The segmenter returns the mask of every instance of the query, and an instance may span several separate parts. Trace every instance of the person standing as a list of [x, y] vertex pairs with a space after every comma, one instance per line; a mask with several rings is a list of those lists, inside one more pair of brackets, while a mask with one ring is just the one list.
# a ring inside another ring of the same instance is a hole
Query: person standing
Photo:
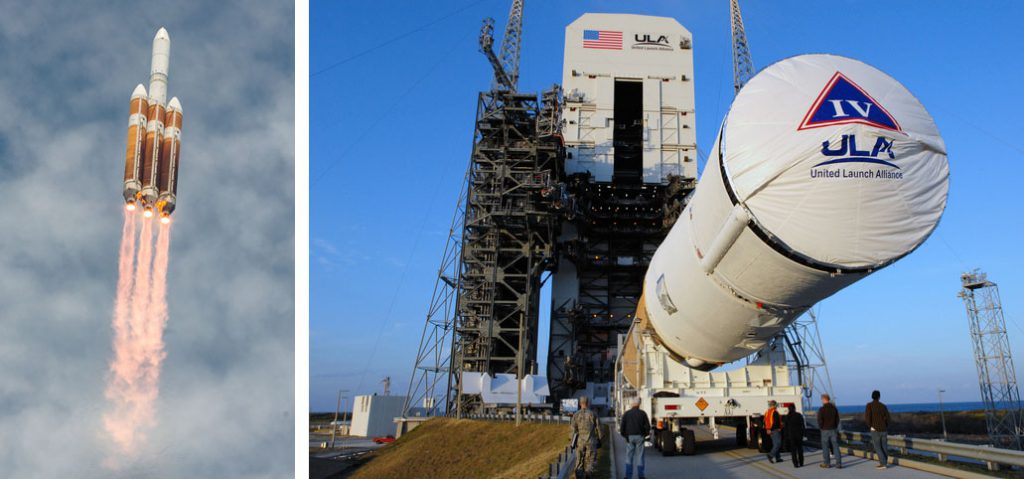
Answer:
[[804, 466], [804, 461], [803, 440], [805, 432], [805, 428], [804, 417], [796, 409], [794, 404], [789, 403], [784, 405], [783, 410], [785, 415], [783, 431], [791, 456], [794, 467], [798, 468]]
[[876, 390], [871, 393], [872, 401], [866, 405], [865, 414], [865, 421], [870, 430], [871, 442], [879, 461], [878, 469], [886, 469], [888, 461], [887, 440], [887, 432], [890, 422], [890, 415], [888, 409], [880, 400], [880, 392]]
[[834, 454], [837, 469], [842, 469], [842, 463], [838, 440], [838, 432], [840, 421], [838, 410], [835, 405], [831, 403], [831, 397], [827, 394], [821, 394], [822, 405], [819, 409], [817, 415], [817, 420], [821, 435], [821, 440], [823, 459], [823, 463], [819, 465], [822, 468], [828, 468], [832, 467], [830, 453]]
[[645, 467], [645, 438], [650, 432], [650, 421], [646, 413], [640, 409], [640, 398], [636, 397], [631, 400], [631, 408], [621, 417], [620, 433], [626, 440], [627, 449], [625, 463], [625, 479], [632, 479], [633, 465], [636, 464], [636, 469], [639, 479], [645, 479], [644, 471]]
[[768, 454], [768, 459], [770, 463], [781, 462], [782, 430], [783, 425], [777, 410], [777, 402], [774, 400], [768, 400], [769, 407], [764, 416], [764, 424], [765, 430], [770, 436], [772, 444], [771, 450]]
[[579, 398], [579, 409], [573, 416], [571, 420], [572, 445], [576, 450], [575, 479], [591, 479], [596, 462], [596, 450], [600, 448], [601, 432], [596, 414], [589, 409], [589, 399], [585, 396]]

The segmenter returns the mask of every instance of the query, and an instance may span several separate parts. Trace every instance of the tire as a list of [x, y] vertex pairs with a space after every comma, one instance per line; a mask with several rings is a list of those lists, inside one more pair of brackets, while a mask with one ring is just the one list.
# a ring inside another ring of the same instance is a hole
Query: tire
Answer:
[[760, 427], [753, 425], [749, 429], [749, 436], [747, 447], [749, 449], [760, 450]]
[[691, 429], [683, 429], [682, 433], [683, 441], [682, 455], [695, 455], [696, 444], [694, 431]]
[[737, 427], [735, 432], [736, 440], [736, 446], [740, 448], [747, 447], [748, 443], [747, 438], [747, 432], [746, 428], [742, 427]]
[[661, 448], [662, 455], [668, 457], [676, 455], [677, 451], [675, 445], [674, 435], [670, 429], [663, 429], [660, 433], [662, 447]]
[[770, 436], [766, 430], [759, 428], [758, 435], [758, 451], [764, 453], [768, 453], [771, 449], [772, 445]]

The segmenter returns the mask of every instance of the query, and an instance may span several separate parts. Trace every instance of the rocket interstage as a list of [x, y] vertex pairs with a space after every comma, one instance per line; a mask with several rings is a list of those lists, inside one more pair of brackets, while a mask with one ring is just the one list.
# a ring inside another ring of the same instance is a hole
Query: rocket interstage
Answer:
[[858, 61], [834, 55], [800, 55], [776, 63], [759, 72], [738, 93], [722, 125], [708, 163], [689, 204], [654, 255], [645, 277], [644, 301], [639, 305], [660, 343], [689, 366], [705, 370], [746, 357], [760, 348], [815, 303], [901, 258], [919, 247], [936, 227], [946, 205], [949, 171], [945, 145], [929, 113], [903, 85], [875, 68]]
[[128, 211], [134, 210], [136, 202], [140, 202], [148, 217], [155, 211], [163, 218], [168, 218], [175, 208], [182, 118], [182, 107], [175, 96], [168, 105], [166, 101], [170, 48], [170, 39], [166, 30], [162, 27], [153, 38], [150, 80], [148, 94], [142, 85], [137, 86], [132, 96], [130, 114], [123, 194]]

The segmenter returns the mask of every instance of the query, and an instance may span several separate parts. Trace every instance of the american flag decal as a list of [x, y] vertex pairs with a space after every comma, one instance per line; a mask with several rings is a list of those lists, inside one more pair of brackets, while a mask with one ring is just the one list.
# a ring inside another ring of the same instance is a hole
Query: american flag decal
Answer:
[[584, 30], [583, 35], [583, 48], [617, 50], [622, 50], [622, 43], [623, 35], [621, 31], [591, 30]]

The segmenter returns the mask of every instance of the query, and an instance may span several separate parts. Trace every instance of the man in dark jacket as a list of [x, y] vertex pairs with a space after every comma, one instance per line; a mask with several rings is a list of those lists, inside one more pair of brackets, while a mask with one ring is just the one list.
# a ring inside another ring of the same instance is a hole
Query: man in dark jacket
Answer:
[[636, 468], [639, 479], [645, 479], [645, 438], [650, 432], [650, 420], [644, 411], [640, 409], [640, 397], [631, 399], [631, 408], [622, 416], [620, 426], [620, 433], [626, 439], [627, 449], [625, 464], [625, 479], [632, 479], [633, 465], [636, 464]]
[[872, 401], [866, 405], [864, 418], [866, 423], [870, 430], [871, 442], [879, 461], [878, 469], [886, 469], [888, 460], [887, 445], [887, 431], [890, 421], [890, 416], [887, 407], [879, 401], [880, 397], [880, 392], [876, 390], [872, 392]]
[[803, 442], [805, 431], [805, 425], [803, 415], [796, 411], [795, 404], [789, 403], [784, 406], [785, 416], [783, 430], [786, 441], [791, 454], [794, 467], [801, 467], [804, 465]]
[[836, 468], [840, 469], [842, 468], [840, 451], [838, 441], [838, 429], [840, 421], [838, 410], [835, 405], [831, 403], [831, 397], [827, 394], [821, 394], [822, 405], [819, 409], [817, 415], [817, 420], [821, 435], [821, 440], [823, 459], [823, 463], [819, 466], [823, 468], [831, 468], [831, 462], [830, 453], [834, 453], [836, 464]]
[[764, 419], [764, 426], [765, 430], [770, 436], [772, 444], [771, 450], [768, 454], [768, 458], [770, 463], [781, 462], [782, 432], [783, 425], [777, 410], [777, 402], [774, 400], [768, 400], [769, 409], [765, 412]]

